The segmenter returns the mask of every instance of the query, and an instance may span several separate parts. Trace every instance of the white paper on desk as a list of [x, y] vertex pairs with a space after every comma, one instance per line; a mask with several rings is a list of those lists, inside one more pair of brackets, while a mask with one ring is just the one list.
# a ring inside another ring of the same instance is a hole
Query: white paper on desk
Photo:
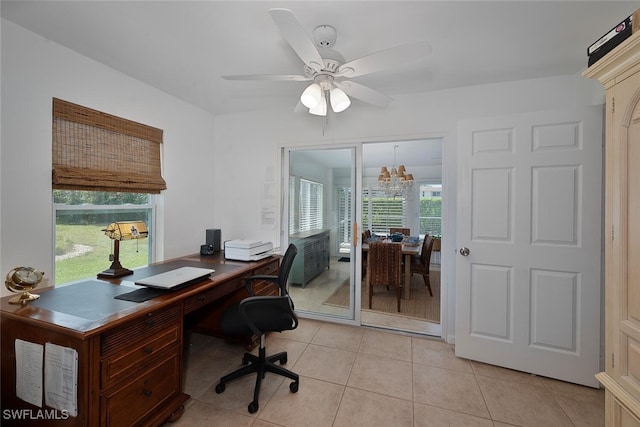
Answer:
[[15, 346], [16, 376], [16, 396], [21, 399], [38, 407], [42, 407], [43, 362], [43, 345], [18, 339], [15, 339]]
[[50, 343], [45, 343], [45, 363], [44, 367], [45, 377], [44, 383], [45, 395], [45, 404], [50, 407], [66, 412], [73, 417], [77, 416], [77, 389], [78, 367], [78, 353], [74, 348], [60, 346]]

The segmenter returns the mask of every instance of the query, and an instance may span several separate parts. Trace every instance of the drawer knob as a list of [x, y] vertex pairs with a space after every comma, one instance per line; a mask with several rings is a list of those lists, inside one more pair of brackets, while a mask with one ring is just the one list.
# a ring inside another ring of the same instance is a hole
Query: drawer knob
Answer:
[[150, 397], [152, 394], [152, 390], [146, 390], [145, 389], [144, 394], [146, 397]]
[[147, 319], [145, 322], [147, 326], [152, 327], [150, 326], [154, 326], [154, 322], [153, 319]]
[[203, 302], [205, 301], [205, 297], [201, 295], [197, 297], [197, 299], [199, 302]]
[[153, 352], [153, 348], [149, 347], [145, 347], [144, 350], [145, 353], [147, 354], [151, 354]]

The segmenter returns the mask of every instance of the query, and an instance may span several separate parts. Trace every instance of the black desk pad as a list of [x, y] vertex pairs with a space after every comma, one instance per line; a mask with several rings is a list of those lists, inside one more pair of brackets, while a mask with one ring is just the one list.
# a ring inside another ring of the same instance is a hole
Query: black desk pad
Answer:
[[114, 298], [116, 299], [138, 303], [143, 302], [168, 293], [170, 290], [150, 288], [142, 288], [130, 292], [117, 295]]

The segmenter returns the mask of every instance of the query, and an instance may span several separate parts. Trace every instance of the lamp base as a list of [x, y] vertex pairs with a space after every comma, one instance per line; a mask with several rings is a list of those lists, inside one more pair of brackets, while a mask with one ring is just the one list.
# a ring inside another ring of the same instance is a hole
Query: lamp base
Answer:
[[125, 268], [122, 268], [117, 270], [115, 269], [108, 269], [102, 272], [97, 275], [98, 278], [115, 278], [133, 274], [133, 271]]
[[121, 264], [117, 260], [112, 263], [109, 269], [105, 270], [97, 275], [98, 278], [115, 278], [133, 274], [134, 272], [121, 266]]

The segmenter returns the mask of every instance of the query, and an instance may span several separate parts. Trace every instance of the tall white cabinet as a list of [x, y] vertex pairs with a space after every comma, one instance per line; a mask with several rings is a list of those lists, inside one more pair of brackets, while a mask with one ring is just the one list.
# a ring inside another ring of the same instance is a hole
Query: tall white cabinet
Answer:
[[606, 387], [605, 408], [606, 426], [640, 427], [640, 32], [637, 32], [584, 72], [583, 76], [596, 79], [604, 85], [606, 91], [605, 240], [605, 277], [606, 285], [605, 308], [605, 371], [598, 374], [597, 379]]

